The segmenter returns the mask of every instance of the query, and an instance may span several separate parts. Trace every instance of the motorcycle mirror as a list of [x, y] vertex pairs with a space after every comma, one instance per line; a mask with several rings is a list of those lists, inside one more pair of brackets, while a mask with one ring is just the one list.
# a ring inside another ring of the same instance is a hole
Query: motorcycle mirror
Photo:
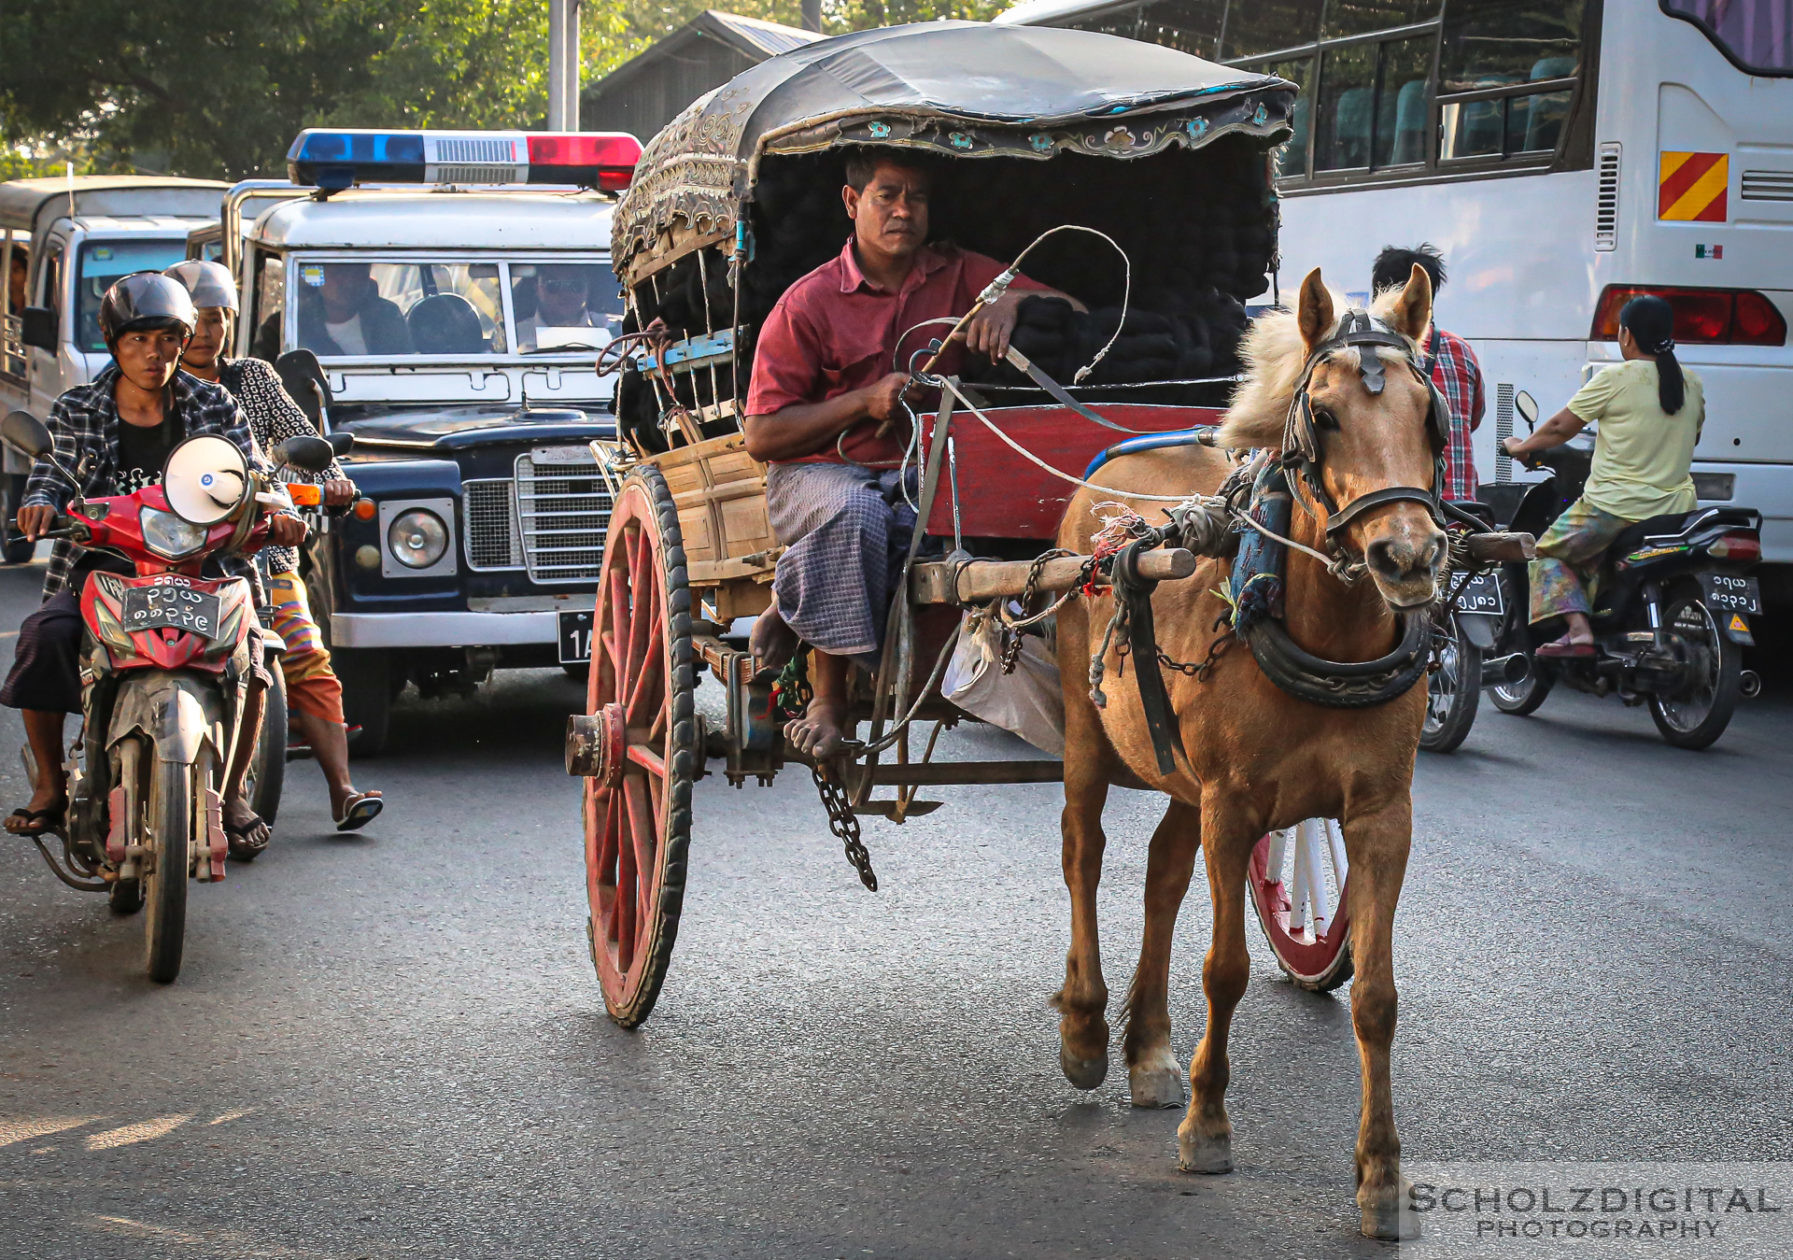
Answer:
[[274, 366], [287, 392], [298, 404], [315, 426], [322, 428], [322, 413], [331, 401], [327, 380], [315, 353], [308, 349], [289, 350], [277, 357]]
[[284, 440], [274, 451], [275, 462], [279, 465], [289, 465], [310, 473], [319, 473], [327, 469], [337, 453], [330, 441], [318, 437], [300, 436]]
[[351, 451], [355, 441], [353, 432], [345, 430], [338, 430], [329, 434], [326, 438], [337, 456], [345, 455]]
[[249, 471], [247, 458], [234, 443], [213, 435], [202, 435], [188, 439], [175, 448], [164, 467], [163, 487], [169, 506], [178, 516], [192, 524], [207, 527], [224, 521], [242, 504], [249, 490]]
[[1534, 398], [1527, 391], [1521, 390], [1516, 393], [1514, 400], [1514, 409], [1524, 420], [1529, 430], [1535, 431], [1538, 415], [1538, 406]]
[[53, 441], [47, 427], [32, 414], [23, 410], [13, 410], [0, 423], [0, 441], [34, 462], [52, 450]]

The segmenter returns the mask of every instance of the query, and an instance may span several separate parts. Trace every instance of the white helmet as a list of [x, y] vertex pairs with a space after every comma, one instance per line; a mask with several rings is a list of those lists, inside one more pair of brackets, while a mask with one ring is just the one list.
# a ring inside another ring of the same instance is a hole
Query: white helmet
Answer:
[[220, 307], [235, 313], [239, 308], [235, 284], [229, 270], [221, 264], [213, 261], [190, 259], [166, 268], [162, 274], [178, 282], [187, 289], [196, 308]]

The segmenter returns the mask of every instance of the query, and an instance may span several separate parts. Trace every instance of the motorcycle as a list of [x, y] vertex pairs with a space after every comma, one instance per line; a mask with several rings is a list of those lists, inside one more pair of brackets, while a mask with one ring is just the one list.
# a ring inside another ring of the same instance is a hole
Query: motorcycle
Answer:
[[[146, 911], [146, 965], [150, 977], [165, 984], [177, 978], [182, 962], [188, 878], [212, 883], [224, 877], [227, 846], [222, 820], [222, 794], [250, 674], [251, 588], [243, 579], [201, 577], [203, 562], [214, 554], [254, 552], [267, 541], [267, 514], [294, 507], [286, 485], [252, 471], [240, 448], [220, 437], [202, 434], [177, 445], [165, 464], [162, 483], [127, 495], [73, 500], [46, 535], [113, 552], [135, 565], [134, 577], [96, 570], [82, 591], [82, 728], [69, 753], [67, 821], [50, 833], [62, 843], [59, 857], [41, 835], [32, 837], [56, 876], [78, 890], [104, 892], [118, 914]], [[74, 486], [81, 480], [55, 460], [50, 432], [33, 415], [17, 410], [0, 422], [0, 439], [31, 461], [44, 458]], [[327, 467], [334, 451], [322, 438], [293, 438], [273, 452], [275, 463], [315, 472]]]
[[[1478, 712], [1480, 692], [1490, 685], [1516, 683], [1524, 678], [1529, 666], [1523, 653], [1496, 654], [1498, 637], [1505, 615], [1504, 590], [1499, 570], [1454, 563], [1446, 598], [1434, 611], [1433, 657], [1427, 679], [1428, 698], [1419, 747], [1435, 753], [1452, 753], [1466, 738]], [[1485, 503], [1447, 503], [1447, 535], [1453, 539], [1453, 555], [1460, 553], [1463, 540], [1477, 532], [1496, 528], [1495, 516]]]
[[[1648, 704], [1660, 736], [1673, 747], [1706, 748], [1724, 733], [1740, 700], [1760, 693], [1760, 677], [1741, 667], [1741, 648], [1754, 642], [1748, 619], [1762, 613], [1758, 580], [1749, 574], [1760, 559], [1760, 512], [1743, 508], [1699, 507], [1691, 511], [1653, 517], [1630, 526], [1609, 546], [1591, 591], [1595, 655], [1590, 658], [1539, 658], [1534, 652], [1542, 641], [1529, 624], [1529, 577], [1525, 564], [1507, 564], [1499, 575], [1504, 609], [1496, 642], [1498, 651], [1523, 655], [1529, 668], [1515, 679], [1489, 680], [1490, 697], [1501, 711], [1517, 715], [1534, 713], [1558, 683], [1597, 696], [1616, 694], [1628, 705]], [[1593, 435], [1586, 431], [1575, 440], [1531, 457], [1526, 466], [1549, 470], [1543, 481], [1483, 486], [1480, 492], [1509, 529], [1541, 535], [1582, 492], [1592, 468]], [[1522, 390], [1515, 398], [1515, 411], [1535, 430], [1538, 405]]]

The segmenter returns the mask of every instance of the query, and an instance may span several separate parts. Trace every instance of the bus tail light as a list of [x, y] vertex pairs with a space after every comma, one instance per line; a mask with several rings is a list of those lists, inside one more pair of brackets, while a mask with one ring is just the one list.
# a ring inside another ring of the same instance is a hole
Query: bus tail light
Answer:
[[1622, 307], [1634, 297], [1649, 294], [1666, 299], [1674, 311], [1674, 339], [1683, 344], [1785, 345], [1788, 327], [1782, 314], [1766, 296], [1757, 291], [1708, 288], [1608, 285], [1602, 292], [1594, 318], [1591, 340], [1616, 341]]

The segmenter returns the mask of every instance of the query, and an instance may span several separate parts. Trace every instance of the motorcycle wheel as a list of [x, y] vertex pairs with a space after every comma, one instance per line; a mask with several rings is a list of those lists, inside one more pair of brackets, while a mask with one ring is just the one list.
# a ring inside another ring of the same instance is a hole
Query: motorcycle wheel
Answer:
[[151, 748], [143, 760], [151, 769], [148, 816], [154, 855], [153, 868], [143, 877], [146, 903], [146, 961], [149, 976], [160, 983], [171, 983], [181, 971], [189, 872], [189, 851], [196, 813], [194, 787], [195, 767], [176, 762], [156, 762]]
[[1664, 622], [1691, 671], [1687, 687], [1676, 695], [1652, 695], [1648, 704], [1661, 737], [1672, 746], [1696, 750], [1708, 747], [1721, 736], [1733, 716], [1740, 695], [1742, 650], [1726, 636], [1718, 620], [1705, 604], [1698, 584], [1688, 583], [1673, 588], [1664, 607]]
[[267, 692], [263, 721], [256, 748], [250, 764], [246, 792], [252, 808], [271, 828], [276, 821], [284, 784], [289, 715], [284, 674], [276, 663], [272, 668], [274, 682]]
[[1440, 630], [1439, 669], [1428, 674], [1426, 712], [1420, 738], [1420, 747], [1430, 752], [1451, 753], [1462, 744], [1474, 722], [1479, 702], [1483, 652], [1466, 636], [1454, 617], [1448, 621], [1448, 635]]
[[1536, 711], [1543, 703], [1554, 686], [1554, 677], [1543, 672], [1547, 668], [1533, 657], [1527, 677], [1517, 683], [1503, 684], [1488, 688], [1489, 693], [1499, 711], [1518, 716], [1526, 716]]

